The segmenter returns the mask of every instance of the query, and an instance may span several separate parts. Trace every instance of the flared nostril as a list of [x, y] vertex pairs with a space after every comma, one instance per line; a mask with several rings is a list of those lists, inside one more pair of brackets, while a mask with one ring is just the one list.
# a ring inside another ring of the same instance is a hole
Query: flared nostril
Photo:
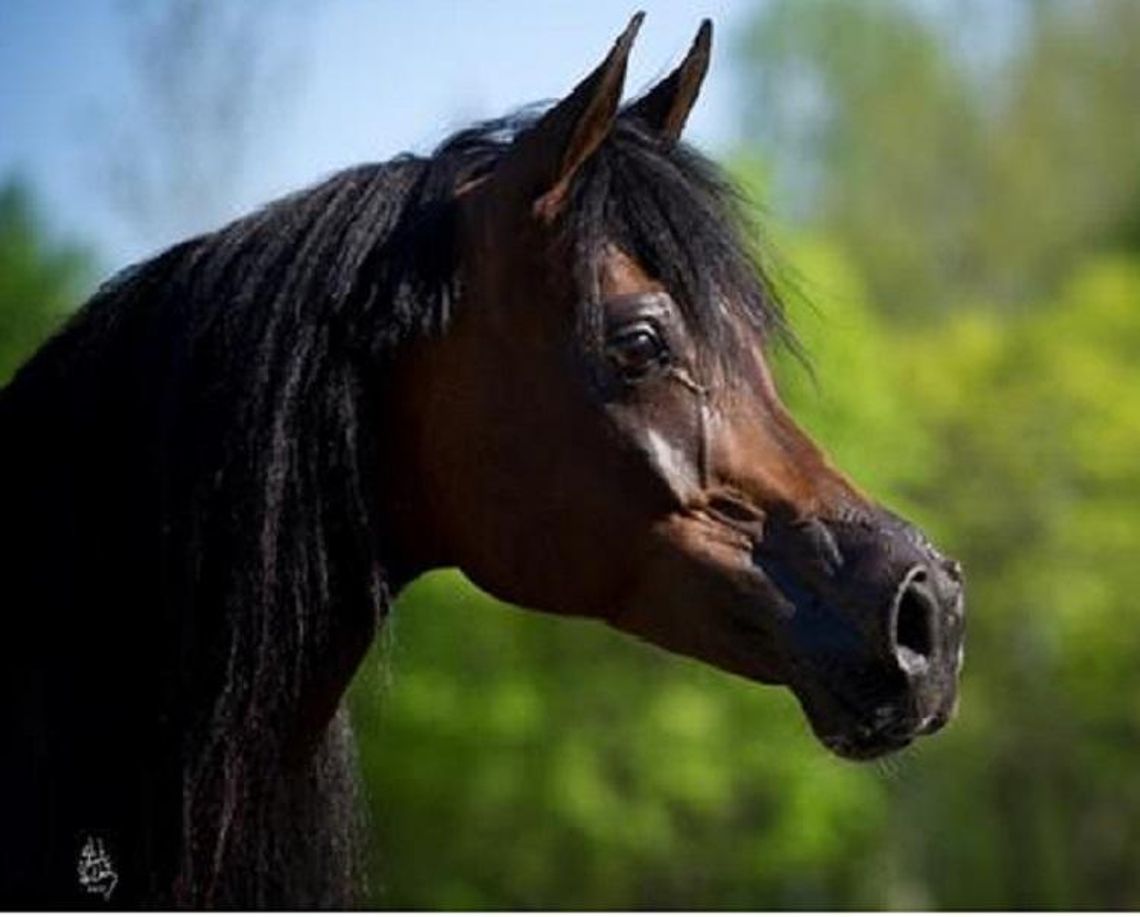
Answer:
[[935, 600], [929, 589], [927, 571], [922, 567], [916, 567], [907, 574], [895, 597], [892, 619], [892, 649], [902, 669], [909, 674], [918, 674], [926, 670], [935, 647], [935, 624], [937, 609]]

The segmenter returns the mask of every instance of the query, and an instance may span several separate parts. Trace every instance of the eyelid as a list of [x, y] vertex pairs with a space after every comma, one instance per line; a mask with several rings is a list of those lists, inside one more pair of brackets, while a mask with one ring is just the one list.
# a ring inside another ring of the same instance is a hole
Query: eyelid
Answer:
[[630, 320], [616, 325], [611, 336], [615, 339], [620, 339], [640, 331], [648, 330], [658, 337], [662, 337], [660, 326], [653, 316], [648, 316], [640, 314]]
[[641, 317], [662, 318], [674, 312], [675, 308], [672, 298], [667, 292], [660, 290], [647, 292], [627, 294], [608, 298], [604, 303], [608, 315], [623, 322], [631, 321]]

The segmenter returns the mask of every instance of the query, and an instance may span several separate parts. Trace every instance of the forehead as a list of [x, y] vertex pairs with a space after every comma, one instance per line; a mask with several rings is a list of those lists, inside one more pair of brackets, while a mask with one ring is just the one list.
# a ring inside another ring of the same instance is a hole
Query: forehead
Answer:
[[[733, 303], [731, 293], [710, 288], [710, 301], [703, 304], [706, 313], [695, 334], [691, 334], [693, 320], [677, 307], [677, 301], [664, 283], [653, 277], [634, 257], [614, 243], [607, 243], [601, 249], [595, 263], [599, 303], [594, 304], [607, 309], [632, 300], [643, 303], [653, 294], [665, 294], [652, 298], [666, 307], [659, 317], [672, 317], [676, 324], [688, 328], [684, 348], [695, 362], [692, 368], [718, 391], [727, 380], [732, 382], [731, 389], [744, 380], [752, 380], [754, 389], [774, 397], [774, 388], [765, 353], [766, 336], [755, 320]], [[598, 321], [605, 322], [599, 314]]]
[[598, 275], [599, 291], [603, 299], [648, 293], [656, 293], [665, 291], [663, 284], [652, 278], [635, 259], [615, 245], [609, 244], [603, 248], [597, 265]]

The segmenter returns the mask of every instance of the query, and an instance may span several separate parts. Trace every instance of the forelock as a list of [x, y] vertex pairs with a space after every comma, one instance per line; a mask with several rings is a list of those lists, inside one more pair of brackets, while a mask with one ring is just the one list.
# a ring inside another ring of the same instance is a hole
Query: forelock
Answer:
[[[598, 312], [596, 275], [608, 246], [614, 245], [633, 258], [674, 297], [695, 340], [705, 371], [720, 372], [733, 362], [738, 346], [749, 346], [758, 334], [764, 341], [791, 340], [781, 306], [758, 256], [757, 239], [748, 220], [744, 201], [718, 167], [687, 145], [665, 143], [629, 119], [620, 118], [609, 137], [576, 176], [564, 220], [576, 257], [585, 310]], [[587, 326], [599, 327], [600, 315], [584, 315]]]

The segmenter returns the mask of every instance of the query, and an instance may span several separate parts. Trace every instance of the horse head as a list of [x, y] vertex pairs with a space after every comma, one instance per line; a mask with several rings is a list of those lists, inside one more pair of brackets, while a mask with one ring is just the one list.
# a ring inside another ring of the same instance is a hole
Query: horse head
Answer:
[[795, 692], [817, 734], [834, 752], [856, 758], [882, 755], [942, 726], [952, 713], [962, 655], [963, 597], [961, 570], [911, 525], [875, 503], [830, 462], [782, 406], [764, 353], [779, 324], [779, 309], [733, 210], [731, 194], [710, 166], [678, 140], [710, 60], [711, 28], [706, 21], [681, 66], [639, 100], [620, 106], [627, 59], [641, 16], [637, 16], [598, 68], [517, 137], [486, 173], [454, 189], [460, 297], [447, 334], [415, 344], [400, 359], [398, 420], [411, 435], [388, 490], [399, 519], [401, 559], [410, 571], [449, 563], [499, 598], [548, 612], [596, 617], [654, 644], [760, 682], [786, 684]]

